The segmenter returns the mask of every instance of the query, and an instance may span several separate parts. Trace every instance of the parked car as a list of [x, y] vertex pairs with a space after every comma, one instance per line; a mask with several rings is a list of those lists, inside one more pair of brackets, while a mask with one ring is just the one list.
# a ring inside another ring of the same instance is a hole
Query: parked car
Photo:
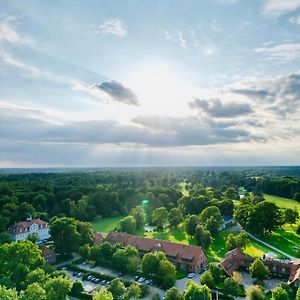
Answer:
[[95, 265], [91, 265], [90, 268], [95, 268], [97, 266]]
[[66, 267], [63, 267], [62, 270], [65, 271], [67, 270]]
[[138, 282], [141, 283], [145, 281], [145, 279], [146, 278], [142, 277], [140, 278], [139, 278]]
[[108, 280], [105, 285], [108, 286], [111, 284], [110, 280], [109, 282]]
[[118, 277], [122, 277], [123, 275], [124, 274], [120, 272], [119, 274], [118, 272]]
[[195, 275], [195, 273], [189, 273], [188, 276], [188, 278], [193, 278]]
[[97, 285], [100, 281], [100, 279], [96, 278], [96, 280], [94, 281]]
[[73, 272], [73, 276], [77, 276], [78, 272]]
[[106, 280], [102, 280], [101, 283], [103, 285], [105, 285], [107, 281]]
[[77, 275], [78, 278], [82, 277], [82, 275], [83, 275], [80, 271]]
[[135, 281], [138, 281], [139, 280], [139, 276], [136, 275], [134, 278]]

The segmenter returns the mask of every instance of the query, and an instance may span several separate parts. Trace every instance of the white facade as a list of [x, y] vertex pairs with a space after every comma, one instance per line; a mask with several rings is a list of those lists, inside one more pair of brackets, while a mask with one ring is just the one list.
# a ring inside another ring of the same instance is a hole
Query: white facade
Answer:
[[29, 234], [34, 234], [35, 232], [38, 236], [40, 241], [41, 240], [42, 240], [50, 238], [48, 223], [39, 219], [36, 220], [20, 222], [9, 228], [9, 231], [12, 235], [13, 240], [17, 241], [20, 240], [25, 240], [28, 238]]

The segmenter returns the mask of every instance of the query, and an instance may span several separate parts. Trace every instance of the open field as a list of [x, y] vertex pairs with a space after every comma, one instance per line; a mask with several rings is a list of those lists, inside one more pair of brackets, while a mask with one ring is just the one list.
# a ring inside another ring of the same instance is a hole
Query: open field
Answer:
[[292, 199], [280, 197], [275, 196], [267, 194], [264, 194], [266, 201], [273, 202], [277, 205], [282, 208], [290, 208], [292, 209], [297, 208], [297, 209], [300, 214], [300, 203]]
[[124, 216], [118, 216], [116, 217], [104, 218], [98, 221], [91, 222], [94, 229], [95, 230], [105, 235], [116, 228], [119, 222]]

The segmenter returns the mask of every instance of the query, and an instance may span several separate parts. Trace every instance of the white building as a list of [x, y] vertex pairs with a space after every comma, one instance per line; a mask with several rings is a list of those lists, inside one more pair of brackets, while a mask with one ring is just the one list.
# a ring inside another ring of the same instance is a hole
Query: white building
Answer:
[[8, 229], [9, 233], [11, 233], [13, 237], [13, 240], [17, 241], [20, 240], [25, 240], [27, 239], [29, 234], [31, 234], [36, 233], [38, 236], [40, 240], [42, 240], [50, 238], [48, 223], [40, 219], [34, 219], [33, 221], [31, 217], [26, 220], [27, 221], [22, 221], [17, 223], [13, 225]]

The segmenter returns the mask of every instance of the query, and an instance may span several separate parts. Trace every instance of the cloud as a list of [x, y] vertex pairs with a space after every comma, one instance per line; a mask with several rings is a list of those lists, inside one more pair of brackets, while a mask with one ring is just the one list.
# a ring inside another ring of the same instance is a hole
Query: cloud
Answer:
[[100, 83], [96, 84], [95, 83], [93, 87], [107, 94], [115, 101], [131, 105], [136, 105], [136, 107], [139, 103], [136, 95], [131, 89], [125, 87], [120, 83], [118, 81], [112, 80], [111, 81], [107, 81]]
[[234, 123], [219, 123], [208, 118], [184, 117], [139, 116], [132, 120], [132, 123], [125, 124], [110, 120], [75, 121], [71, 122], [52, 120], [49, 114], [42, 111], [38, 114], [37, 110], [24, 109], [16, 107], [6, 107], [0, 104], [0, 123], [1, 127], [0, 138], [2, 142], [6, 141], [15, 142], [52, 143], [78, 144], [133, 144], [146, 145], [152, 147], [179, 147], [193, 145], [204, 145], [247, 142], [253, 140], [260, 141], [261, 137], [252, 134], [248, 131], [244, 129], [234, 127]]
[[101, 33], [105, 35], [111, 35], [123, 38], [124, 36], [125, 38], [128, 34], [128, 33], [122, 21], [118, 18], [114, 18], [106, 20], [104, 23], [103, 23], [99, 25], [99, 30], [96, 30], [96, 33]]
[[253, 112], [253, 111], [249, 104], [245, 103], [233, 103], [235, 102], [222, 103], [220, 99], [214, 98], [216, 99], [205, 100], [197, 99], [197, 98], [193, 100], [195, 101], [190, 102], [189, 105], [192, 109], [195, 109], [205, 113], [208, 115], [212, 117], [219, 118], [223, 118], [238, 117], [242, 115], [247, 115]]
[[3, 19], [0, 23], [0, 43], [8, 43], [20, 45], [25, 45], [33, 47], [35, 42], [31, 39], [27, 37], [21, 36], [17, 31], [15, 27], [14, 23], [16, 19], [14, 17], [10, 16]]
[[187, 48], [187, 41], [182, 32], [178, 30], [174, 30], [172, 31], [165, 31], [164, 33], [164, 37], [166, 40], [171, 41], [176, 44], [180, 47], [183, 48]]
[[266, 0], [263, 10], [264, 14], [267, 14], [273, 16], [279, 16], [279, 15], [294, 11], [300, 7], [300, 0]]
[[300, 43], [287, 43], [283, 44], [279, 44], [274, 46], [264, 47], [254, 49], [255, 52], [263, 55], [265, 58], [274, 62], [279, 62], [283, 63], [292, 61], [300, 58]]
[[231, 92], [236, 94], [243, 95], [261, 105], [263, 109], [270, 111], [279, 116], [285, 118], [287, 114], [294, 115], [299, 111], [300, 105], [300, 72], [296, 72], [284, 76], [270, 77], [254, 78], [237, 83], [230, 88]]
[[300, 16], [296, 16], [298, 17], [291, 17], [288, 19], [291, 24], [300, 25]]

